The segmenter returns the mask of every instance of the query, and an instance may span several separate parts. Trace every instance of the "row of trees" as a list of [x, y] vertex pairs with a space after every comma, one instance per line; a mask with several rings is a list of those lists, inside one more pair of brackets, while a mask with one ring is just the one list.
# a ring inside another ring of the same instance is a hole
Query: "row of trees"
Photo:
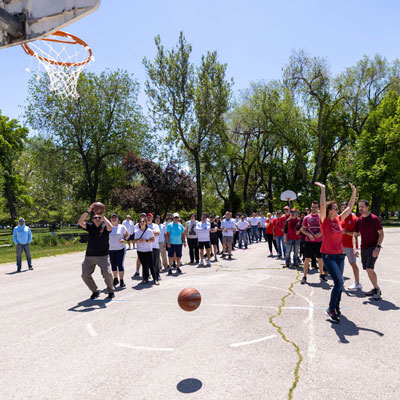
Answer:
[[[272, 210], [281, 206], [278, 195], [288, 188], [299, 194], [298, 205], [304, 207], [317, 195], [313, 183], [317, 180], [327, 184], [330, 197], [340, 200], [348, 197], [348, 180], [356, 184], [362, 197], [372, 200], [373, 212], [398, 209], [400, 203], [400, 118], [400, 61], [389, 62], [381, 56], [367, 57], [338, 75], [331, 74], [326, 60], [299, 51], [292, 54], [280, 80], [255, 82], [247, 89], [233, 97], [233, 81], [226, 77], [227, 65], [219, 62], [217, 52], [208, 52], [196, 66], [191, 60], [192, 48], [181, 32], [177, 46], [166, 51], [158, 36], [155, 40], [157, 53], [154, 60], [143, 59], [148, 78], [144, 85], [150, 111], [146, 117], [138, 104], [139, 82], [126, 71], [106, 71], [100, 74], [82, 73], [78, 85], [79, 98], [66, 102], [48, 91], [47, 78], [30, 81], [29, 94], [24, 113], [24, 124], [0, 115], [0, 205], [4, 211], [0, 216], [0, 224], [10, 220], [15, 221], [20, 213], [35, 221], [48, 220], [73, 221], [89, 201], [100, 200], [113, 209], [136, 211], [151, 210], [163, 214], [171, 210], [205, 210], [220, 213], [224, 208], [249, 212], [261, 208]], [[31, 135], [23, 124], [33, 129]]]

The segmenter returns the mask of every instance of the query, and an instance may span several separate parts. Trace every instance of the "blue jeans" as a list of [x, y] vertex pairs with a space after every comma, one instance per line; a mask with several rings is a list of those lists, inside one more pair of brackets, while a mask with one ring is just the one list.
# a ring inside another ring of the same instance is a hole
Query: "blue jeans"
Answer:
[[18, 244], [16, 245], [17, 259], [17, 268], [19, 269], [21, 268], [22, 260], [22, 253], [24, 250], [28, 264], [28, 267], [32, 267], [31, 259], [30, 246], [29, 244]]
[[296, 265], [300, 264], [299, 263], [299, 256], [300, 240], [287, 240], [286, 246], [286, 250], [285, 261], [287, 265], [290, 265], [290, 256], [292, 248], [292, 244], [294, 249], [293, 262]]
[[[275, 238], [276, 242], [278, 257], [282, 257], [282, 255], [283, 253], [286, 258], [286, 248], [284, 242], [284, 236], [276, 236]], [[283, 248], [283, 252], [282, 250]]]
[[251, 242], [255, 241], [258, 242], [258, 226], [253, 226], [252, 224], [251, 229]]
[[259, 236], [259, 240], [261, 243], [262, 237], [264, 237], [264, 240], [267, 241], [266, 234], [266, 228], [264, 227], [260, 227], [259, 229], [258, 227]]
[[239, 236], [238, 243], [239, 241], [239, 248], [242, 248], [242, 240], [243, 240], [245, 248], [247, 248], [248, 247], [247, 232], [245, 229], [244, 231], [240, 231], [238, 232]]
[[334, 286], [332, 290], [330, 300], [329, 307], [332, 311], [339, 307], [344, 283], [343, 277], [345, 254], [327, 254], [323, 253], [322, 256], [323, 262], [325, 267], [331, 276], [334, 282]]

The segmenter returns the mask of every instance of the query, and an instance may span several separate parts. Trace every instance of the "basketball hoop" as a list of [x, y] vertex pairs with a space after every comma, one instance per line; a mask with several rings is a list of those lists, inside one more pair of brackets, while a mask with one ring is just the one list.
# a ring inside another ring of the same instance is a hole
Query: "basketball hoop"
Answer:
[[[80, 74], [92, 60], [94, 61], [91, 48], [82, 40], [75, 36], [65, 32], [57, 31], [39, 40], [31, 42], [26, 42], [21, 45], [26, 53], [36, 59], [39, 64], [38, 79], [40, 79], [40, 68], [43, 67], [46, 71], [50, 79], [50, 89], [64, 99], [71, 98], [78, 98], [77, 85]], [[30, 68], [26, 69], [29, 73]]]

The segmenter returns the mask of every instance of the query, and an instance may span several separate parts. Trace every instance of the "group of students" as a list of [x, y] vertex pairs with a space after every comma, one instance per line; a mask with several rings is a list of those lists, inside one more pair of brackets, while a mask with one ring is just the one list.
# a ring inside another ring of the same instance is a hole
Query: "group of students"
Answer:
[[[353, 270], [355, 280], [350, 289], [362, 289], [356, 258], [359, 256], [358, 238], [361, 234], [361, 259], [362, 265], [373, 285], [373, 289], [365, 294], [377, 300], [382, 298], [374, 266], [381, 249], [384, 236], [380, 219], [369, 212], [369, 203], [365, 200], [358, 200], [359, 217], [353, 213], [356, 196], [356, 188], [351, 184], [352, 194], [350, 200], [341, 203], [341, 215], [336, 201], [326, 201], [324, 185], [316, 181], [321, 190], [320, 202], [313, 201], [310, 209], [298, 213], [296, 209], [286, 206], [283, 213], [279, 210], [274, 214], [253, 213], [250, 218], [245, 214], [236, 214], [236, 218], [232, 218], [232, 212], [226, 211], [224, 220], [217, 216], [202, 214], [201, 220], [197, 222], [195, 214], [191, 214], [190, 219], [184, 224], [178, 213], [167, 214], [165, 222], [161, 223], [160, 215], [155, 217], [150, 213], [142, 213], [136, 225], [129, 216], [121, 224], [116, 214], [111, 215], [110, 221], [103, 215], [92, 215], [90, 223], [85, 221], [88, 215], [92, 213], [93, 205], [82, 215], [78, 222], [81, 227], [89, 232], [87, 251], [82, 267], [82, 278], [92, 292], [91, 299], [97, 298], [100, 293], [92, 277], [96, 264], [100, 268], [108, 290], [108, 298], [113, 299], [115, 286], [125, 287], [124, 278], [124, 259], [127, 241], [130, 248], [136, 245], [138, 257], [134, 278], [141, 276], [139, 270], [142, 265], [142, 284], [147, 284], [151, 273], [155, 285], [159, 285], [161, 271], [171, 275], [175, 266], [177, 274], [181, 274], [182, 246], [189, 246], [190, 264], [197, 263], [201, 266], [211, 266], [211, 261], [217, 261], [217, 254], [221, 254], [223, 258], [232, 259], [232, 250], [236, 247], [247, 249], [249, 244], [261, 242], [262, 238], [268, 242], [270, 257], [274, 257], [273, 247], [279, 260], [284, 257], [286, 269], [291, 266], [291, 255], [293, 251], [293, 266], [298, 269], [302, 258], [304, 262], [302, 284], [306, 284], [310, 262], [314, 260], [319, 269], [321, 281], [327, 281], [327, 271], [333, 280], [334, 284], [326, 314], [331, 322], [339, 322], [340, 314], [340, 301], [344, 283], [343, 278], [344, 262], [346, 255]], [[108, 268], [110, 259], [112, 274]]]

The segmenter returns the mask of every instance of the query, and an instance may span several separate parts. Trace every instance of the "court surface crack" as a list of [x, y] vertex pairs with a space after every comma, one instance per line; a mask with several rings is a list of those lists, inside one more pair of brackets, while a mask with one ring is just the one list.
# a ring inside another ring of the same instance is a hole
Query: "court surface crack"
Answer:
[[283, 340], [293, 346], [297, 355], [298, 359], [294, 371], [294, 380], [292, 385], [289, 390], [288, 395], [288, 399], [291, 400], [293, 399], [293, 392], [296, 387], [299, 380], [299, 371], [303, 358], [301, 354], [299, 346], [295, 342], [288, 339], [283, 331], [282, 327], [278, 325], [274, 320], [282, 314], [283, 307], [285, 307], [286, 303], [286, 299], [291, 295], [296, 293], [293, 290], [294, 284], [299, 283], [300, 272], [297, 270], [297, 276], [295, 281], [291, 283], [288, 289], [289, 293], [282, 297], [281, 304], [278, 308], [278, 312], [274, 315], [269, 318], [269, 322], [276, 328]]

